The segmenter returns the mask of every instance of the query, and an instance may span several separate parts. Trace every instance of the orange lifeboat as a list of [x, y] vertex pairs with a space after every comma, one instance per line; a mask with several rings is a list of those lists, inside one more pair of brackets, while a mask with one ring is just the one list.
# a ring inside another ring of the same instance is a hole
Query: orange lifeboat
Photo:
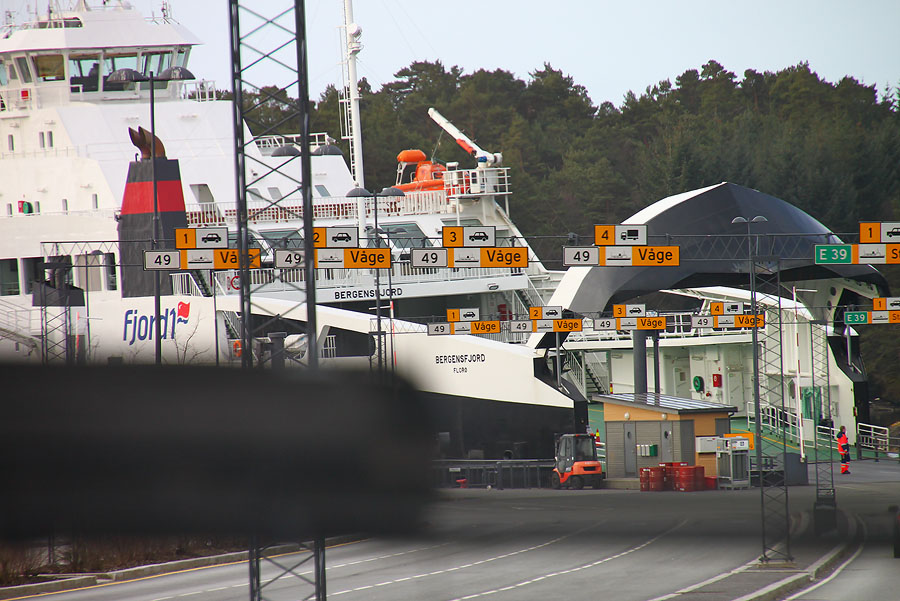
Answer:
[[427, 157], [424, 152], [418, 149], [408, 149], [400, 152], [397, 157], [397, 161], [400, 163], [417, 163], [426, 161]]
[[392, 187], [405, 191], [403, 192], [438, 190], [444, 187], [443, 175], [446, 170], [445, 166], [428, 161], [424, 152], [417, 149], [408, 149], [399, 153], [397, 159], [401, 165], [415, 163], [416, 169], [412, 181], [405, 183], [398, 183]]

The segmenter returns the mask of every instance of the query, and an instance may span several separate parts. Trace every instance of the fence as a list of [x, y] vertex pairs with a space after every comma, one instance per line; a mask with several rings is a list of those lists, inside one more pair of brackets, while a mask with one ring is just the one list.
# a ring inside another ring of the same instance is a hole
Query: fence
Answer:
[[483, 488], [490, 487], [499, 489], [508, 488], [545, 488], [550, 486], [550, 473], [555, 465], [552, 460], [435, 460], [432, 465], [434, 485], [438, 487], [460, 487]]

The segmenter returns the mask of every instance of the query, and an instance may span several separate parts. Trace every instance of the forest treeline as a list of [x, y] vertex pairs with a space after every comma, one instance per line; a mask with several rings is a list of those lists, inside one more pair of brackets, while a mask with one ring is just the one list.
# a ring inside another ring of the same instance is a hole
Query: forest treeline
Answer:
[[[747, 69], [740, 78], [713, 59], [700, 67], [648, 86], [642, 94], [628, 93], [619, 107], [608, 101], [597, 105], [573, 78], [547, 64], [531, 73], [526, 82], [503, 70], [464, 73], [458, 66], [447, 68], [440, 62], [415, 62], [395, 73], [395, 80], [374, 91], [364, 79], [360, 84], [365, 186], [375, 192], [394, 183], [398, 151], [417, 147], [438, 161], [458, 161], [463, 168], [475, 164], [426, 114], [433, 106], [488, 152], [502, 152], [511, 180], [510, 214], [543, 259], [553, 265], [568, 232], [591, 237], [594, 224], [621, 222], [645, 206], [670, 195], [726, 181], [757, 189], [797, 205], [835, 232], [857, 233], [859, 220], [900, 221], [900, 94], [895, 86], [881, 93], [849, 76], [835, 83], [820, 78], [806, 62], [774, 72]], [[894, 368], [900, 358], [893, 328], [869, 327], [864, 336], [863, 355], [874, 375], [875, 393], [900, 397], [900, 377]], [[290, 100], [275, 88], [264, 88], [260, 95], [247, 98], [259, 107], [251, 122], [252, 133], [297, 132], [300, 124], [285, 114]], [[311, 129], [340, 137], [339, 90], [330, 86], [311, 107]], [[900, 274], [884, 269], [895, 294], [900, 295]]]

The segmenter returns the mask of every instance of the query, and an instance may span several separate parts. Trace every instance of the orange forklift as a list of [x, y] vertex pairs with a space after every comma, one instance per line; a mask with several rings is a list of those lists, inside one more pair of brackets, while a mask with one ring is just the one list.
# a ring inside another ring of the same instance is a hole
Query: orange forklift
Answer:
[[581, 489], [587, 485], [596, 489], [600, 487], [603, 477], [602, 467], [598, 460], [594, 436], [590, 434], [564, 434], [557, 437], [556, 448], [555, 466], [551, 474], [551, 488], [558, 489], [565, 486], [574, 489]]

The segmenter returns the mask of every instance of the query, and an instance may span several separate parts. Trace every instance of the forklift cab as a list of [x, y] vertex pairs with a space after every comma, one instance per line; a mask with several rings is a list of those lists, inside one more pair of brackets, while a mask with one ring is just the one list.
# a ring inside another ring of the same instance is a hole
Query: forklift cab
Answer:
[[586, 485], [599, 488], [603, 477], [602, 468], [597, 456], [594, 436], [589, 434], [563, 434], [558, 437], [556, 444], [555, 466], [551, 474], [551, 485], [555, 490], [564, 486], [576, 489], [581, 489]]

